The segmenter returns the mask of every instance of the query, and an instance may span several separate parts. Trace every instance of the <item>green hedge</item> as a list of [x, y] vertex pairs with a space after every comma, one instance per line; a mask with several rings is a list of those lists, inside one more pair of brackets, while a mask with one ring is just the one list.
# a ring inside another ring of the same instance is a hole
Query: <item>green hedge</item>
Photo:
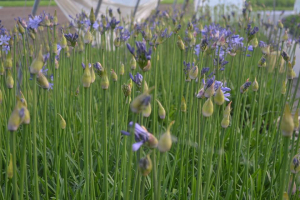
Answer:
[[[25, 1], [4, 1], [0, 0], [0, 6], [5, 7], [20, 7], [25, 6], [32, 7], [34, 5], [34, 1], [27, 1], [25, 5]], [[49, 1], [40, 1], [39, 6], [47, 6], [49, 5]], [[50, 4], [50, 6], [54, 6], [56, 5], [55, 1], [51, 1]]]
[[300, 35], [300, 31], [297, 26], [300, 22], [300, 16], [298, 15], [292, 15], [285, 17], [282, 21], [282, 22], [284, 26], [284, 27], [289, 29], [289, 33], [291, 34], [295, 34], [296, 32], [296, 30], [298, 30], [296, 36], [298, 37]]

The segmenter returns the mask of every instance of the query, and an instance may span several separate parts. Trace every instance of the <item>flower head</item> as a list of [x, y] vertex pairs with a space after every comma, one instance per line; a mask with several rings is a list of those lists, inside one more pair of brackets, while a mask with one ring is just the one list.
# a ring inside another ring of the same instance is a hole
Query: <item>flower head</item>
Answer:
[[[142, 126], [137, 123], [135, 123], [134, 128], [134, 133], [136, 144], [135, 142], [132, 146], [132, 150], [135, 151], [137, 151], [143, 144], [147, 144], [150, 148], [156, 148], [157, 146], [158, 141], [157, 140], [155, 137], [155, 136], [148, 132], [146, 128]], [[121, 131], [122, 134], [129, 136], [130, 134], [129, 132], [125, 131]], [[129, 125], [131, 127], [133, 126], [133, 122], [130, 122]]]

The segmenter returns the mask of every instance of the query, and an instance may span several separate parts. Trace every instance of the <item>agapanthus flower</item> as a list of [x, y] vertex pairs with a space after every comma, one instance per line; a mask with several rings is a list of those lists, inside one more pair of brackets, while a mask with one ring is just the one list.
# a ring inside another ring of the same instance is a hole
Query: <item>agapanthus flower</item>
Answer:
[[224, 99], [227, 101], [231, 101], [227, 98], [230, 97], [230, 93], [227, 93], [231, 91], [231, 89], [225, 86], [224, 88], [223, 85], [224, 85], [223, 82], [219, 81], [215, 81], [214, 88], [216, 92], [219, 88], [220, 87], [221, 87], [221, 91], [222, 91], [224, 95]]
[[3, 45], [2, 48], [3, 52], [4, 50], [7, 55], [10, 50], [10, 46], [8, 45]]
[[252, 45], [249, 45], [248, 47], [248, 51], [251, 51], [251, 53], [254, 49]]
[[[143, 144], [147, 144], [150, 148], [154, 148], [157, 146], [158, 142], [156, 138], [143, 127], [141, 126], [137, 123], [135, 123], [134, 128], [134, 133], [136, 144], [135, 142], [132, 146], [132, 150], [134, 151], [137, 151]], [[122, 130], [121, 133], [125, 135], [130, 136], [130, 133]], [[129, 125], [131, 127], [133, 126], [133, 122], [130, 122]]]
[[39, 16], [31, 16], [29, 17], [28, 26], [29, 28], [36, 29], [40, 26], [40, 23], [44, 20]]
[[143, 42], [138, 42], [137, 40], [136, 44], [137, 48], [136, 52], [136, 56], [134, 51], [135, 51], [134, 47], [131, 47], [129, 43], [127, 43], [127, 47], [130, 52], [135, 58], [140, 67], [143, 71], [147, 71], [151, 68], [151, 64], [150, 62], [152, 51], [152, 50], [151, 46], [147, 52], [146, 44]]
[[240, 88], [240, 92], [243, 93], [246, 91], [247, 91], [247, 90], [251, 85], [252, 84], [247, 78], [247, 80]]
[[73, 34], [69, 33], [70, 34], [66, 34], [64, 35], [67, 40], [70, 44], [70, 46], [75, 47], [76, 44], [78, 39], [78, 34], [76, 33]]
[[130, 77], [134, 83], [135, 83], [140, 87], [142, 83], [143, 79], [143, 77], [140, 73], [136, 72], [138, 73], [133, 77], [133, 76], [130, 72], [129, 75]]
[[[82, 62], [81, 64], [83, 69], [85, 69], [86, 65]], [[88, 64], [89, 68], [91, 68], [91, 63]]]
[[209, 67], [206, 67], [202, 68], [201, 72], [201, 76], [202, 76], [207, 73], [210, 69]]
[[125, 42], [129, 39], [131, 34], [130, 33], [127, 29], [123, 29], [123, 31], [120, 31], [120, 37], [121, 41]]
[[112, 17], [111, 21], [109, 23], [109, 27], [111, 27], [111, 29], [115, 29], [116, 27], [120, 22], [121, 21], [117, 21], [115, 17]]
[[58, 43], [57, 46], [57, 55], [59, 55], [62, 48]]
[[10, 41], [10, 36], [6, 35], [0, 35], [0, 46], [4, 45], [8, 45], [9, 39]]

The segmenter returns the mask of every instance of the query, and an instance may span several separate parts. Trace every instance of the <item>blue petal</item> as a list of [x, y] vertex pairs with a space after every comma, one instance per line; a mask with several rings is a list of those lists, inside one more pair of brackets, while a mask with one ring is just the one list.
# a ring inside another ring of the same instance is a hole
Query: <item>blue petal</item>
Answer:
[[138, 141], [140, 142], [135, 143], [132, 145], [132, 149], [133, 151], [137, 151], [143, 144], [145, 142], [141, 141]]

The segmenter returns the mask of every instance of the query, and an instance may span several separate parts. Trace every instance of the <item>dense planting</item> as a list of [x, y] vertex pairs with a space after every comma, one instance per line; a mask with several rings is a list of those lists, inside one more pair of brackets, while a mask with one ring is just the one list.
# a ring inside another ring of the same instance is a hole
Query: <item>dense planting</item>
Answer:
[[220, 21], [214, 23], [208, 12], [200, 11], [196, 15], [186, 14], [181, 10], [156, 12], [140, 23], [129, 20], [119, 10], [116, 17], [111, 10], [97, 19], [92, 9], [90, 14], [82, 13], [72, 17], [70, 24], [60, 25], [56, 16], [44, 13], [24, 19], [18, 18], [14, 29], [9, 31], [0, 25], [0, 153], [0, 199], [194, 199], [298, 199], [300, 159], [298, 133], [299, 122], [298, 117], [299, 102], [296, 94], [300, 78], [293, 85], [296, 42], [290, 39], [281, 22], [273, 24], [261, 16], [252, 13], [251, 5], [246, 3], [244, 9], [220, 17]]

